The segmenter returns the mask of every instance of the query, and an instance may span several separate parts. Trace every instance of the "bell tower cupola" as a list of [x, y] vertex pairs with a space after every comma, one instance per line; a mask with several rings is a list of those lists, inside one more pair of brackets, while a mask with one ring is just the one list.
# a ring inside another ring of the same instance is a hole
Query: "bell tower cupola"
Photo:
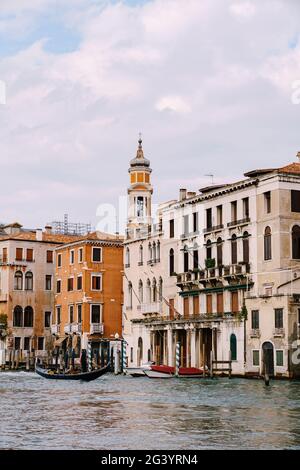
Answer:
[[152, 224], [151, 203], [153, 189], [151, 185], [151, 174], [150, 161], [145, 158], [142, 143], [142, 138], [140, 133], [136, 157], [130, 161], [129, 173], [130, 177], [130, 185], [128, 189], [128, 216], [127, 225], [129, 229], [140, 228], [144, 226]]

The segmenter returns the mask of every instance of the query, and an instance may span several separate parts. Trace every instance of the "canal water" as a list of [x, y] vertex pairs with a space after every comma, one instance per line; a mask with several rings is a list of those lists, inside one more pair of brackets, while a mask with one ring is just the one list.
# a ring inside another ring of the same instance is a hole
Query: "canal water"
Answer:
[[46, 380], [32, 373], [20, 372], [0, 373], [0, 449], [7, 449], [180, 449], [300, 449], [300, 383], [283, 381], [272, 382], [270, 387], [265, 387], [262, 381], [235, 379], [175, 379], [165, 380], [107, 375], [93, 382], [85, 383]]

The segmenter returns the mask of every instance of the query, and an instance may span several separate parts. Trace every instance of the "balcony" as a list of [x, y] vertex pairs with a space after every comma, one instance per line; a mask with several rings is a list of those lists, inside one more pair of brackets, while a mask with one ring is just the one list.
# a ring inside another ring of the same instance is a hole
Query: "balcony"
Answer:
[[150, 303], [142, 303], [141, 306], [141, 313], [144, 314], [161, 314], [162, 312], [162, 302], [154, 302]]
[[82, 324], [80, 323], [72, 323], [71, 328], [71, 332], [74, 333], [81, 333], [82, 331]]
[[219, 225], [208, 227], [206, 227], [203, 231], [204, 234], [208, 234], [208, 233], [220, 231], [224, 229], [224, 224], [219, 224]]
[[246, 225], [251, 221], [250, 217], [245, 217], [245, 218], [237, 220], [232, 221], [226, 224], [228, 228], [239, 226]]
[[71, 324], [69, 323], [70, 324], [65, 324], [64, 329], [64, 333], [71, 333]]
[[257, 328], [255, 329], [251, 329], [249, 335], [252, 338], [260, 338], [261, 334], [259, 329]]
[[285, 336], [285, 332], [284, 328], [275, 328], [273, 331], [273, 336], [274, 338], [278, 337], [276, 338], [281, 338]]
[[199, 231], [197, 230], [195, 231], [184, 233], [180, 235], [180, 239], [182, 240], [195, 237], [199, 235]]
[[60, 332], [60, 325], [56, 324], [52, 324], [54, 325], [51, 325], [51, 333], [54, 334], [59, 334]]
[[104, 324], [102, 323], [91, 323], [90, 328], [90, 334], [96, 334], [94, 333], [103, 334], [104, 330]]

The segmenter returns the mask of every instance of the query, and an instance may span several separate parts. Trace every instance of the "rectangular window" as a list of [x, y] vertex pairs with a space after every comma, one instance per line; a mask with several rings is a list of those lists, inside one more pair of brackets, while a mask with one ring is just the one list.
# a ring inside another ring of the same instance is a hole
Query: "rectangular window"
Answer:
[[61, 280], [57, 280], [56, 287], [56, 293], [61, 293]]
[[71, 250], [70, 253], [70, 264], [74, 264], [75, 254], [74, 250]]
[[78, 253], [78, 262], [81, 263], [83, 262], [83, 248], [79, 248]]
[[259, 310], [252, 310], [251, 315], [251, 325], [252, 329], [259, 329]]
[[21, 348], [21, 338], [19, 337], [15, 337], [14, 340], [14, 344], [15, 350], [20, 350]]
[[133, 347], [131, 347], [130, 350], [130, 362], [133, 362]]
[[33, 260], [33, 249], [26, 249], [26, 261], [28, 262], [32, 262]]
[[69, 323], [73, 323], [74, 321], [74, 307], [73, 305], [69, 305]]
[[199, 300], [199, 295], [197, 295], [193, 297], [193, 315], [199, 315], [200, 311]]
[[217, 207], [217, 225], [219, 226], [223, 224], [223, 207], [224, 206], [220, 205], [218, 206]]
[[61, 321], [61, 308], [62, 307], [58, 306], [57, 305], [56, 310], [57, 324], [60, 325]]
[[299, 213], [300, 211], [300, 191], [296, 190], [291, 190], [291, 211]]
[[282, 367], [284, 365], [283, 356], [283, 350], [276, 350], [276, 366]]
[[45, 290], [49, 290], [48, 291], [52, 289], [52, 276], [50, 275], [46, 275], [45, 280]]
[[189, 217], [190, 216], [186, 215], [183, 217], [184, 233], [185, 236], [189, 234]]
[[101, 323], [101, 305], [99, 304], [94, 304], [92, 305], [91, 306], [91, 322], [92, 324], [96, 323], [97, 324]]
[[249, 199], [248, 197], [243, 199], [243, 218], [249, 218]]
[[224, 313], [224, 302], [223, 293], [218, 293], [217, 296], [217, 313], [220, 314]]
[[82, 323], [82, 304], [78, 304], [77, 307], [77, 319], [78, 323]]
[[231, 201], [231, 222], [236, 222], [237, 220], [237, 201], [233, 201], [232, 203]]
[[212, 227], [212, 209], [210, 208], [206, 210], [206, 228], [209, 229]]
[[171, 219], [169, 222], [169, 226], [170, 238], [174, 238], [174, 219]]
[[77, 290], [82, 290], [82, 275], [79, 275], [77, 278]]
[[47, 263], [53, 263], [53, 251], [51, 250], [47, 250], [46, 257]]
[[23, 248], [16, 248], [16, 258], [15, 256], [16, 261], [22, 261], [23, 259]]
[[92, 274], [92, 290], [96, 290], [100, 291], [102, 288], [102, 284], [101, 280], [102, 276], [99, 274]]
[[42, 351], [43, 349], [44, 351], [44, 337], [38, 337], [38, 350]]
[[194, 212], [193, 215], [193, 231], [194, 233], [198, 231], [198, 212]]
[[7, 252], [7, 248], [3, 248], [2, 253], [2, 259], [5, 264], [8, 260]]
[[194, 250], [193, 253], [193, 267], [194, 269], [198, 269], [199, 267], [199, 255], [198, 250]]
[[102, 248], [94, 247], [92, 249], [92, 261], [95, 262], [101, 262], [102, 260]]
[[253, 366], [259, 366], [260, 364], [260, 351], [258, 350], [253, 350], [252, 353], [252, 362]]
[[50, 328], [51, 324], [51, 312], [45, 312], [45, 322], [44, 324], [45, 328]]
[[74, 279], [72, 278], [68, 278], [68, 289], [69, 293], [71, 291], [73, 291], [74, 283]]
[[269, 191], [264, 193], [264, 200], [265, 212], [267, 213], [271, 213], [271, 192]]
[[32, 338], [28, 337], [24, 337], [24, 348], [23, 346], [24, 351], [30, 351], [30, 339]]
[[59, 254], [57, 256], [57, 267], [61, 267], [62, 263], [62, 256], [63, 255]]
[[208, 314], [213, 313], [212, 310], [212, 296], [211, 294], [207, 294], [206, 297], [206, 311]]
[[279, 329], [283, 328], [283, 310], [282, 308], [278, 308], [276, 309], [275, 310], [275, 326], [276, 330], [277, 328]]
[[189, 297], [186, 297], [183, 299], [184, 303], [184, 318], [188, 318], [189, 316]]
[[170, 298], [169, 301], [169, 313], [170, 319], [174, 319], [174, 312], [175, 314], [174, 307], [174, 298]]

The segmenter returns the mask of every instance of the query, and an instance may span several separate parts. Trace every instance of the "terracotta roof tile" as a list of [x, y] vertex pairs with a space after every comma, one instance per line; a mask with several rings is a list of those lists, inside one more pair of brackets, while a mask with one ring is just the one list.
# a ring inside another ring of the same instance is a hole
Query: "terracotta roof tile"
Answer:
[[295, 163], [292, 163], [283, 167], [278, 170], [281, 173], [287, 173], [300, 174], [300, 163], [293, 162]]

